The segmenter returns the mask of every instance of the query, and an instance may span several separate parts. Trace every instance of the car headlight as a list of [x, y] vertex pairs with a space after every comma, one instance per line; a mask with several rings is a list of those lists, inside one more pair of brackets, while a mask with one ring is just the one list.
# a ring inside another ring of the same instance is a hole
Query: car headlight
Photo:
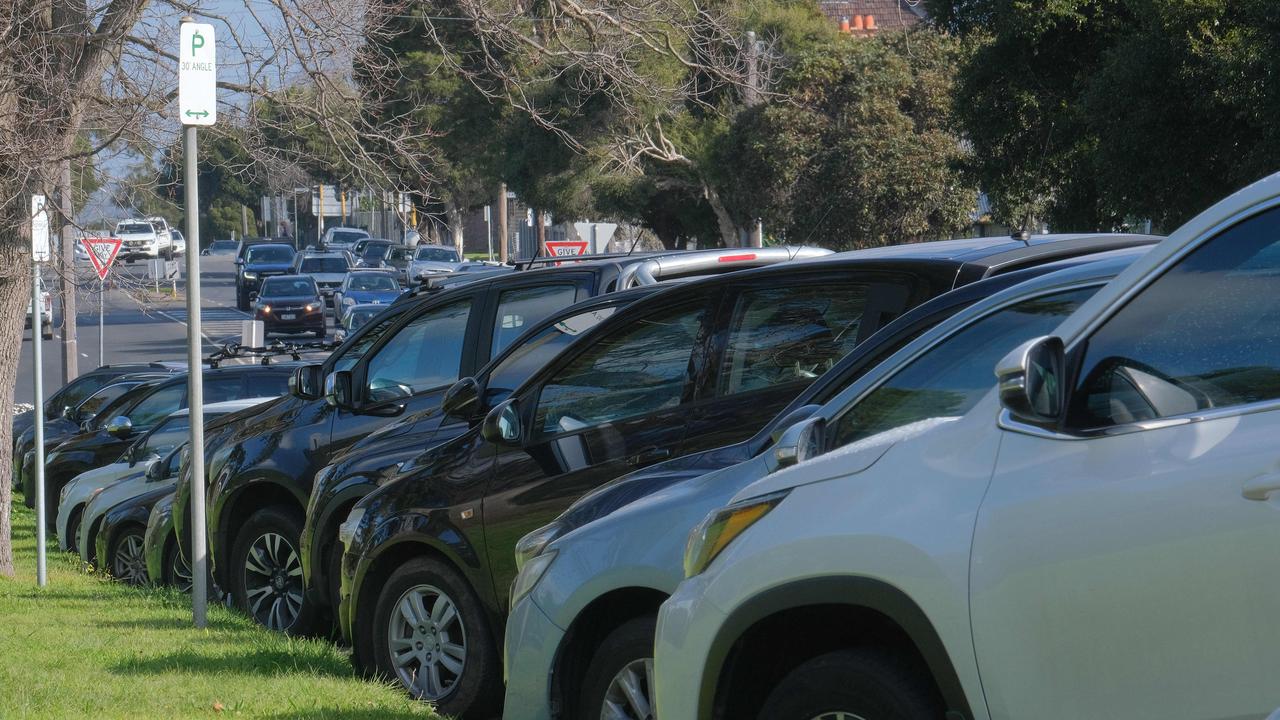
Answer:
[[312, 312], [316, 310], [316, 306], [312, 304], [307, 304], [305, 307], [305, 311], [308, 312]]
[[530, 559], [520, 571], [512, 587], [511, 600], [511, 607], [525, 596], [532, 592], [546, 572], [558, 554], [554, 549]]
[[362, 507], [355, 507], [350, 512], [346, 520], [339, 526], [338, 533], [338, 538], [344, 548], [349, 546], [354, 537], [356, 531], [362, 520], [366, 510]]
[[245, 272], [243, 275], [244, 279], [249, 280], [256, 280], [258, 276], [256, 273], [249, 272]]
[[515, 561], [517, 569], [521, 570], [529, 561], [541, 555], [547, 546], [561, 535], [563, 531], [563, 525], [558, 522], [553, 522], [528, 534], [518, 541], [515, 547]]
[[789, 490], [763, 496], [723, 508], [710, 514], [691, 532], [686, 548], [684, 560], [685, 578], [693, 577], [703, 572], [720, 553], [736, 538], [770, 512], [788, 494]]
[[262, 314], [270, 314], [271, 312], [271, 306], [269, 305], [264, 305], [260, 307]]

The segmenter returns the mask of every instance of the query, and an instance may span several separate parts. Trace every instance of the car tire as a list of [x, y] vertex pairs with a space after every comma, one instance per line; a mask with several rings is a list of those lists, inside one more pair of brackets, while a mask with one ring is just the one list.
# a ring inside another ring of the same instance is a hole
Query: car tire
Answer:
[[942, 717], [944, 710], [937, 695], [920, 670], [892, 654], [875, 648], [854, 648], [825, 654], [804, 662], [785, 676], [769, 695], [758, 715], [759, 720], [810, 720], [853, 716], [881, 720], [929, 720]]
[[[470, 720], [487, 720], [499, 714], [502, 695], [502, 671], [500, 659], [479, 600], [461, 575], [448, 565], [435, 559], [417, 558], [404, 564], [393, 573], [382, 588], [375, 609], [372, 626], [374, 662], [378, 673], [396, 682], [416, 699], [431, 701], [439, 714]], [[414, 655], [399, 665], [393, 661], [391, 651], [393, 624], [400, 628], [397, 642]], [[421, 624], [413, 628], [402, 607], [419, 615]], [[433, 648], [426, 644], [433, 640], [438, 644]], [[433, 667], [433, 672], [418, 672]]]
[[314, 632], [317, 624], [316, 604], [307, 602], [303, 586], [299, 551], [302, 522], [296, 512], [277, 506], [258, 510], [248, 518], [235, 539], [229, 565], [231, 591], [235, 604], [261, 625], [293, 635], [308, 635]]
[[83, 511], [83, 507], [78, 507], [70, 512], [67, 527], [67, 536], [66, 543], [68, 552], [77, 554], [79, 553], [78, 540]]
[[43, 340], [52, 340], [54, 336], [54, 333], [51, 325], [46, 325], [42, 324], [42, 328], [41, 335]]
[[188, 562], [181, 556], [176, 539], [169, 543], [165, 553], [164, 568], [164, 581], [168, 586], [176, 588], [181, 592], [189, 594], [192, 590], [192, 574]]
[[129, 585], [145, 585], [148, 581], [144, 544], [145, 527], [135, 524], [130, 524], [119, 529], [112, 538], [104, 567], [109, 569], [112, 578]]
[[[576, 713], [571, 716], [579, 720], [598, 720], [603, 717], [628, 717], [642, 720], [653, 717], [653, 663], [656, 616], [645, 616], [630, 620], [610, 632], [591, 657], [582, 685]], [[614, 710], [613, 714], [605, 712], [606, 706]]]

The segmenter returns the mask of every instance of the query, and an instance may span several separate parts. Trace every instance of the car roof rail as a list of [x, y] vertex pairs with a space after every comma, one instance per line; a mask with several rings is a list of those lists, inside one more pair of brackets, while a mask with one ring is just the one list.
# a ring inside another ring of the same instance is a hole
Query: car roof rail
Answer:
[[834, 254], [830, 249], [807, 246], [782, 246], [763, 248], [723, 248], [668, 254], [660, 254], [625, 268], [618, 279], [617, 288], [621, 290], [683, 276], [715, 274], [742, 269], [763, 267], [790, 261], [812, 259]]

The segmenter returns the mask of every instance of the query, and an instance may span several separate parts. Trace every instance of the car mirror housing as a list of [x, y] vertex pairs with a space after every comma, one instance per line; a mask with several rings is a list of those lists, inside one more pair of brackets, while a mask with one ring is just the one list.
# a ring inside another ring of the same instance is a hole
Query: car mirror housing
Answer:
[[1057, 337], [1045, 336], [1027, 342], [1012, 351], [996, 367], [1000, 403], [1015, 419], [1039, 426], [1058, 424], [1063, 414], [1066, 403], [1066, 390], [1064, 381], [1065, 351], [1063, 341]]
[[322, 366], [317, 364], [313, 364], [296, 368], [290, 377], [288, 383], [290, 394], [301, 399], [310, 400], [320, 397], [325, 379]]
[[132, 424], [129, 418], [125, 416], [117, 416], [107, 423], [105, 427], [106, 432], [114, 437], [123, 439], [128, 437], [132, 432]]
[[812, 417], [822, 406], [814, 404], [809, 404], [797, 408], [778, 421], [774, 428], [770, 434], [770, 440], [772, 445], [777, 445], [782, 439], [785, 434], [791, 427]]
[[520, 444], [523, 436], [523, 430], [518, 407], [515, 399], [509, 399], [493, 408], [485, 417], [481, 429], [481, 433], [485, 440], [498, 445], [515, 446]]
[[792, 425], [784, 431], [773, 449], [775, 470], [791, 467], [821, 454], [824, 446], [825, 420], [819, 417], [810, 417]]
[[461, 418], [468, 417], [476, 411], [479, 403], [479, 384], [474, 377], [466, 377], [459, 380], [446, 391], [442, 400], [442, 410], [444, 414]]
[[338, 371], [329, 374], [325, 380], [325, 399], [329, 405], [342, 409], [348, 409], [352, 408], [351, 387], [351, 375], [349, 371]]
[[163, 479], [164, 475], [164, 463], [159, 460], [156, 460], [149, 465], [145, 474], [147, 480], [152, 481], [157, 481]]

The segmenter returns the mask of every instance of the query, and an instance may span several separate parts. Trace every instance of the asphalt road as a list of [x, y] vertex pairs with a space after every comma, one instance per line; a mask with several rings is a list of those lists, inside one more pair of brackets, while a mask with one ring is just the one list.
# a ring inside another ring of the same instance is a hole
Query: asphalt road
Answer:
[[[79, 368], [83, 373], [103, 363], [123, 363], [186, 359], [187, 343], [185, 282], [178, 282], [178, 299], [142, 290], [146, 273], [146, 263], [119, 264], [113, 269], [114, 285], [104, 296], [104, 356], [100, 362], [97, 300], [80, 296], [77, 310]], [[234, 266], [230, 257], [201, 257], [201, 270], [203, 350], [205, 356], [227, 342], [240, 340], [241, 322], [251, 316], [235, 308], [235, 279]], [[42, 342], [45, 396], [62, 385], [62, 334], [60, 308], [55, 294], [54, 340]], [[31, 334], [25, 331], [14, 402], [31, 403], [34, 397], [34, 385]], [[47, 286], [53, 289], [55, 279], [50, 276], [46, 278]], [[96, 278], [90, 273], [89, 285], [96, 285]], [[183, 274], [185, 278], [185, 258], [180, 258]]]

